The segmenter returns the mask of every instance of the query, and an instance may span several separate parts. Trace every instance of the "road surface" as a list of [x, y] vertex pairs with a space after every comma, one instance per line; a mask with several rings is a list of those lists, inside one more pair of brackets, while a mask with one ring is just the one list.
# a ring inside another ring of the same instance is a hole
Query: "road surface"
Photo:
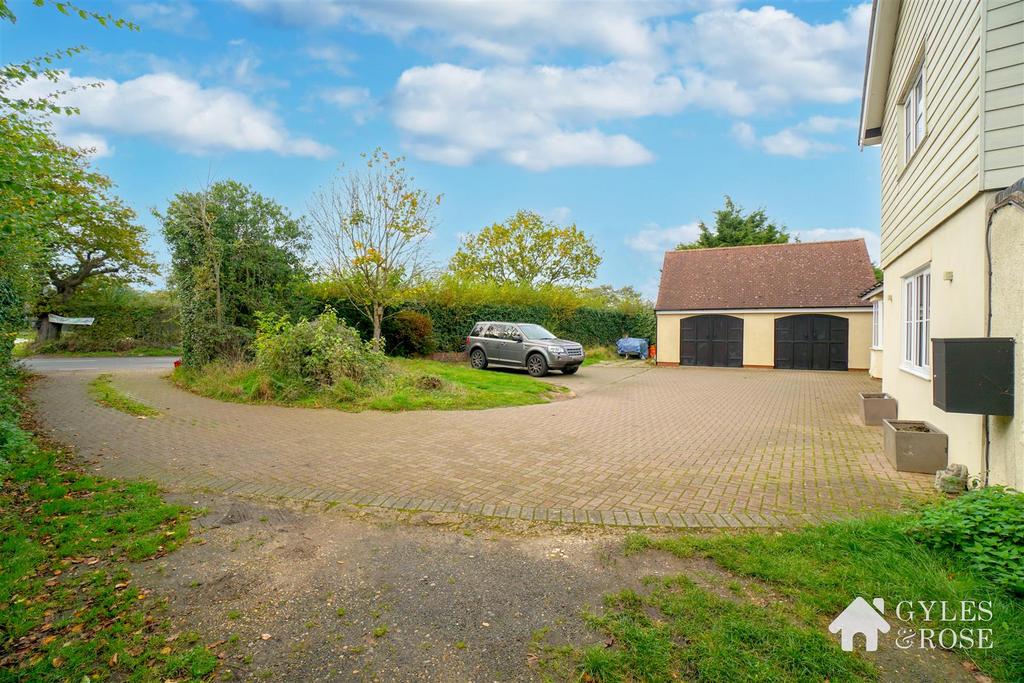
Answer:
[[19, 360], [20, 364], [31, 372], [42, 374], [49, 374], [78, 371], [109, 372], [118, 372], [138, 370], [169, 370], [173, 368], [173, 362], [179, 357], [173, 356], [143, 357], [77, 357], [55, 356], [35, 356]]

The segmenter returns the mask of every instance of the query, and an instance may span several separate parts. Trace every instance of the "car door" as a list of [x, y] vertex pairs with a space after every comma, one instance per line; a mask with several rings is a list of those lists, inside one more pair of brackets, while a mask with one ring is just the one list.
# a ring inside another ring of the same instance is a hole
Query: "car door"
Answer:
[[507, 325], [498, 323], [492, 323], [485, 333], [485, 349], [488, 359], [500, 363], [505, 363], [509, 362], [507, 359], [508, 352], [507, 345], [510, 343], [507, 337]]
[[525, 337], [516, 325], [508, 325], [507, 345], [505, 349], [509, 363], [521, 366], [525, 365]]

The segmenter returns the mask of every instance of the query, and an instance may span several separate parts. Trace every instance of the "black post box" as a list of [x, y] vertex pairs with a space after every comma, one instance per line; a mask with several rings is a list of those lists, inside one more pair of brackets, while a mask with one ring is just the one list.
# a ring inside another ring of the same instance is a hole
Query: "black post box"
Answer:
[[932, 340], [933, 404], [946, 412], [1005, 416], [1014, 415], [1014, 340], [1010, 338], [945, 338]]

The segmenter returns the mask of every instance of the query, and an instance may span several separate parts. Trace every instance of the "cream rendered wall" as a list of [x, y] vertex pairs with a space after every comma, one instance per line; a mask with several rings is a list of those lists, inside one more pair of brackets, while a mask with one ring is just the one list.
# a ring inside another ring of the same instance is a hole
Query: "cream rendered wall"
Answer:
[[[901, 369], [903, 331], [901, 321], [904, 302], [902, 277], [929, 263], [931, 271], [931, 337], [985, 337], [986, 289], [985, 229], [988, 201], [994, 193], [979, 195], [932, 232], [887, 265], [884, 272], [885, 301], [883, 390], [897, 398], [899, 419], [925, 420], [949, 434], [949, 462], [965, 464], [973, 474], [982, 470], [982, 416], [946, 413], [932, 404], [932, 381]], [[944, 279], [947, 272], [952, 272], [952, 282]]]
[[[1024, 491], [1024, 209], [1013, 205], [1007, 205], [995, 211], [992, 221], [992, 336], [1015, 338], [1015, 408], [1013, 417], [993, 416], [990, 420], [990, 483], [1007, 485]], [[1018, 193], [1020, 201], [1024, 201], [1024, 193]]]
[[[900, 12], [882, 128], [881, 171], [882, 192], [881, 213], [881, 264], [884, 269], [906, 249], [956, 211], [979, 191], [980, 114], [981, 110], [981, 2], [960, 0], [945, 2], [910, 0], [901, 3]], [[925, 78], [925, 137], [909, 161], [904, 158], [902, 102], [923, 57]]]
[[[725, 310], [720, 313], [744, 319], [743, 366], [774, 367], [774, 323], [777, 318], [800, 314], [800, 308], [782, 313], [731, 313]], [[851, 312], [821, 313], [849, 319], [848, 366], [851, 370], [868, 370], [872, 331], [871, 309], [867, 308], [864, 312]], [[700, 314], [685, 314], [657, 313], [657, 362], [662, 363], [678, 364], [680, 359], [680, 320]]]

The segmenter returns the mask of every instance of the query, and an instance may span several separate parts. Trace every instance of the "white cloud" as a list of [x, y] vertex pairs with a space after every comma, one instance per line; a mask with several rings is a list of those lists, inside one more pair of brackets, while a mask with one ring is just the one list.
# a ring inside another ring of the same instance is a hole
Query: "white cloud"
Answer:
[[823, 139], [821, 135], [830, 135], [856, 126], [856, 120], [836, 117], [813, 116], [806, 120], [763, 137], [758, 136], [753, 126], [746, 122], [736, 122], [731, 129], [731, 136], [745, 147], [759, 147], [769, 154], [805, 158], [841, 151], [845, 146]]
[[664, 228], [656, 225], [651, 225], [627, 237], [625, 242], [628, 247], [636, 251], [650, 255], [656, 260], [660, 261], [664, 252], [675, 249], [678, 244], [695, 240], [699, 235], [699, 226], [697, 222]]
[[[35, 81], [22, 87], [25, 94], [40, 94], [71, 87], [78, 89], [61, 97], [61, 104], [79, 107], [81, 114], [63, 120], [61, 132], [66, 135], [107, 133], [145, 136], [189, 152], [197, 153], [215, 150], [250, 151], [270, 151], [285, 155], [324, 157], [332, 153], [331, 149], [309, 138], [292, 136], [276, 115], [252, 102], [246, 95], [227, 88], [205, 88], [195, 82], [170, 73], [155, 73], [124, 81], [71, 76], [67, 74], [55, 85], [45, 81]], [[84, 87], [92, 83], [101, 83], [100, 88]]]
[[693, 101], [701, 106], [722, 109], [737, 115], [747, 115], [758, 109], [779, 106], [798, 101], [834, 103], [851, 102], [859, 96], [864, 51], [870, 14], [870, 3], [850, 8], [842, 20], [818, 24], [812, 24], [785, 10], [764, 6], [756, 10], [719, 10], [699, 14], [690, 22], [674, 23], [671, 28], [676, 61], [687, 66], [686, 87]]
[[305, 50], [306, 56], [322, 65], [326, 69], [340, 76], [347, 76], [351, 73], [349, 64], [357, 59], [356, 55], [345, 49], [335, 45], [310, 45]]
[[875, 263], [879, 263], [880, 245], [880, 237], [878, 232], [852, 227], [850, 228], [825, 228], [798, 230], [790, 230], [791, 234], [805, 242], [854, 239], [863, 238], [866, 243], [870, 257]]
[[365, 104], [370, 101], [370, 93], [368, 89], [363, 87], [340, 87], [323, 92], [323, 99], [336, 105], [341, 108], [346, 109], [357, 107]]
[[62, 136], [62, 140], [66, 145], [79, 148], [88, 151], [89, 155], [94, 158], [104, 158], [112, 155], [114, 150], [106, 139], [101, 136], [89, 133], [71, 133]]
[[742, 145], [748, 147], [755, 145], [757, 141], [756, 133], [753, 127], [749, 123], [743, 122], [735, 122], [731, 128], [731, 136]]
[[199, 12], [188, 0], [172, 1], [166, 2], [149, 2], [133, 3], [128, 5], [126, 14], [128, 18], [136, 21], [144, 27], [149, 27], [179, 35], [205, 36], [208, 31], [199, 19]]
[[627, 135], [606, 133], [596, 128], [596, 123], [670, 113], [680, 110], [684, 99], [681, 84], [672, 76], [661, 76], [643, 65], [616, 63], [605, 66], [573, 69], [552, 67], [501, 67], [473, 69], [447, 64], [411, 68], [401, 75], [394, 95], [394, 119], [414, 153], [427, 159], [448, 164], [467, 164], [481, 157], [494, 156], [507, 162], [535, 170], [574, 165], [628, 166], [650, 162], [654, 155]]

